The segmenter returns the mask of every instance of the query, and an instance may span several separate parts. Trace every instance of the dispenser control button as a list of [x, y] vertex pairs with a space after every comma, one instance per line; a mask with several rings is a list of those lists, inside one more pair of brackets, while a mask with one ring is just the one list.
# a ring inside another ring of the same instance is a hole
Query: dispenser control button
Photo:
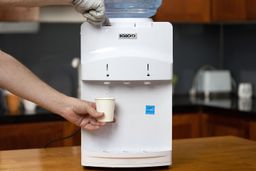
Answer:
[[144, 82], [144, 85], [150, 85], [152, 83], [150, 82]]
[[128, 82], [123, 82], [124, 85], [130, 85], [132, 83]]
[[110, 85], [112, 83], [108, 82], [104, 82], [104, 85]]

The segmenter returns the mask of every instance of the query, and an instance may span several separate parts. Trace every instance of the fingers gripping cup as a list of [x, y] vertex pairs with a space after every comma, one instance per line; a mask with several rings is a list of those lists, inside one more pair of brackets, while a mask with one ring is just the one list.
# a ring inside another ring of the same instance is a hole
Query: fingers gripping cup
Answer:
[[115, 99], [110, 97], [106, 97], [108, 98], [97, 98], [95, 99], [96, 105], [96, 110], [99, 112], [103, 112], [104, 114], [104, 116], [103, 117], [98, 119], [99, 122], [113, 122], [114, 120], [114, 115], [115, 103]]

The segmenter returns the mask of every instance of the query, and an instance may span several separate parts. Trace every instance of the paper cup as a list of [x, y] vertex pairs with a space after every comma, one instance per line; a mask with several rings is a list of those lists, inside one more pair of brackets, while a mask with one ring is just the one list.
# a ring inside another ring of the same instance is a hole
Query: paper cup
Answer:
[[108, 98], [97, 98], [95, 99], [96, 105], [96, 110], [99, 112], [103, 112], [104, 114], [104, 116], [103, 117], [98, 119], [99, 122], [113, 122], [114, 120], [114, 114], [115, 104], [115, 100], [114, 98], [110, 98], [106, 97]]

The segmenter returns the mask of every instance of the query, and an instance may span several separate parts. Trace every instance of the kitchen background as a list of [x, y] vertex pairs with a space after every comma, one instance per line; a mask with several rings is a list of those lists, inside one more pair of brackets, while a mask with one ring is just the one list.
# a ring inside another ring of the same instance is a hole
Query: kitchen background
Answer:
[[[192, 81], [197, 71], [201, 66], [210, 65], [219, 69], [226, 69], [230, 70], [232, 75], [237, 83], [242, 82], [250, 82], [256, 85], [256, 70], [255, 66], [256, 60], [256, 23], [230, 24], [174, 24], [174, 36], [173, 40], [174, 46], [174, 74], [179, 78], [175, 87], [175, 94], [187, 94], [192, 85]], [[14, 56], [29, 68], [42, 79], [60, 91], [68, 95], [76, 96], [77, 86], [77, 73], [76, 69], [72, 68], [71, 64], [72, 58], [80, 56], [80, 23], [40, 23], [39, 30], [35, 33], [24, 33], [0, 34], [0, 48]], [[256, 94], [255, 89], [253, 94]]]
[[[236, 96], [225, 96], [218, 98], [195, 98], [191, 96], [186, 96], [190, 90], [195, 76], [202, 66], [211, 66], [217, 69], [229, 70], [236, 83], [249, 82], [254, 85], [254, 94], [256, 98], [256, 61], [254, 57], [256, 53], [256, 0], [164, 0], [157, 13], [154, 17], [154, 21], [170, 21], [174, 28], [173, 46], [174, 73], [177, 79], [174, 89], [172, 127], [172, 139], [179, 139], [231, 135], [256, 140], [256, 103], [255, 98], [236, 98]], [[70, 96], [77, 96], [77, 87], [78, 77], [77, 70], [71, 66], [72, 59], [80, 56], [80, 26], [84, 18], [71, 7], [55, 6], [57, 7], [27, 8], [16, 8], [0, 7], [0, 49], [14, 56], [43, 80], [58, 90]], [[65, 120], [61, 117], [38, 107], [33, 111], [24, 110], [26, 102], [21, 105], [20, 98], [9, 95], [3, 97], [0, 90], [0, 150], [13, 149], [36, 148], [44, 147], [50, 140], [74, 134], [79, 128]], [[80, 145], [81, 135], [77, 134], [71, 138], [55, 142], [49, 146], [57, 146]], [[229, 79], [222, 79], [220, 83], [224, 85], [225, 80], [230, 84]], [[2, 101], [6, 101], [6, 108], [1, 108]], [[232, 92], [237, 96], [237, 89]], [[217, 88], [217, 84], [210, 84]], [[11, 102], [16, 102], [13, 106]]]

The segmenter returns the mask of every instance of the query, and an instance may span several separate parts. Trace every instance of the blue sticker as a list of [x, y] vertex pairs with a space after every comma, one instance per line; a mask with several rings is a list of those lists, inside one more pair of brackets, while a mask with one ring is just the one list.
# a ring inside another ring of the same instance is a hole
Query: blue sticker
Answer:
[[146, 105], [145, 112], [145, 114], [150, 115], [154, 115], [155, 113], [155, 106], [153, 105]]

